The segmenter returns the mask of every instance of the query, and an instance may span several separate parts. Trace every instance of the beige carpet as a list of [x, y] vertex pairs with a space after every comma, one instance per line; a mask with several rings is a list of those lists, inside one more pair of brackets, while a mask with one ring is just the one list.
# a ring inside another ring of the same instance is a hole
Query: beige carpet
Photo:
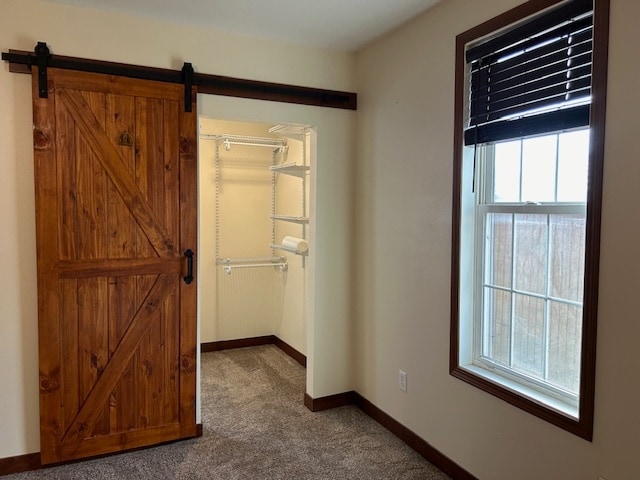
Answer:
[[62, 480], [161, 479], [258, 479], [291, 480], [314, 479], [375, 480], [379, 479], [426, 480], [449, 479], [389, 432], [355, 407], [348, 406], [313, 414], [302, 405], [305, 383], [305, 370], [275, 346], [255, 347], [202, 354], [202, 409], [203, 437], [159, 447], [53, 468], [1, 477], [5, 480], [58, 479]]

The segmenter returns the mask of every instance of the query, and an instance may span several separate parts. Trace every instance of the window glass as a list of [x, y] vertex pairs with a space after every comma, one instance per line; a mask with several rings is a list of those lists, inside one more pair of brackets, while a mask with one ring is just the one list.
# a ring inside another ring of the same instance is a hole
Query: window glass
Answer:
[[507, 202], [511, 203], [520, 202], [520, 184], [521, 164], [520, 160], [521, 152], [521, 140], [509, 142], [502, 142], [495, 145], [495, 173], [493, 193], [493, 198], [489, 201], [498, 202]]
[[487, 215], [487, 229], [488, 235], [486, 245], [486, 262], [485, 266], [486, 276], [485, 282], [490, 285], [499, 286], [507, 288], [511, 288], [511, 283], [513, 264], [512, 265], [513, 233], [513, 214], [504, 214], [492, 213]]
[[515, 288], [520, 291], [544, 295], [546, 290], [547, 268], [548, 264], [547, 257], [547, 223], [548, 217], [544, 215], [515, 215], [514, 266]]
[[543, 374], [544, 348], [544, 300], [526, 295], [514, 294], [513, 348], [513, 368], [540, 378]]
[[556, 170], [557, 142], [557, 135], [546, 136], [528, 139], [523, 141], [522, 164], [522, 188], [521, 201], [526, 202], [553, 202], [555, 198]]
[[512, 295], [510, 292], [487, 287], [485, 290], [485, 318], [490, 319], [486, 324], [488, 332], [488, 342], [485, 343], [485, 355], [493, 361], [506, 366], [510, 366], [511, 342], [511, 299]]
[[582, 307], [559, 302], [550, 301], [548, 317], [549, 330], [548, 365], [547, 381], [576, 395], [579, 391], [580, 381], [580, 365], [582, 329]]
[[550, 296], [577, 302], [583, 302], [584, 276], [585, 238], [586, 219], [584, 215], [553, 215], [550, 219], [550, 263], [551, 267], [549, 272]]
[[558, 155], [558, 176], [557, 201], [562, 202], [586, 202], [587, 194], [588, 163], [589, 145], [589, 130], [580, 130], [575, 132], [566, 133], [560, 136], [559, 140]]

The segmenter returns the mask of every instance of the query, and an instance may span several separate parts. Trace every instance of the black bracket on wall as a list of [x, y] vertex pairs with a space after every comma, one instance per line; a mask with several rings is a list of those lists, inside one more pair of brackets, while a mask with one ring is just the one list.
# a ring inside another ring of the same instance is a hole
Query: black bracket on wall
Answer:
[[194, 82], [194, 71], [193, 67], [191, 63], [185, 62], [181, 71], [182, 73], [182, 80], [184, 84], [185, 89], [184, 100], [185, 108], [185, 112], [192, 112], [192, 89]]
[[35, 53], [37, 58], [38, 74], [38, 80], [39, 98], [48, 98], [48, 92], [47, 69], [48, 63], [51, 56], [50, 51], [45, 42], [38, 42], [35, 48]]

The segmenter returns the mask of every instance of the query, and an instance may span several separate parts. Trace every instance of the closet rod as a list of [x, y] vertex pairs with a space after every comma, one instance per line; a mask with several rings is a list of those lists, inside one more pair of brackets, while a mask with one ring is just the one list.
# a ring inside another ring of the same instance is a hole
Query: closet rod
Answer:
[[266, 137], [257, 137], [234, 135], [225, 134], [221, 135], [211, 134], [200, 134], [200, 138], [213, 140], [228, 145], [234, 144], [238, 145], [261, 146], [265, 146], [275, 148], [282, 148], [287, 146], [287, 141], [283, 139], [277, 139]]
[[277, 263], [282, 262], [287, 259], [283, 256], [274, 256], [250, 257], [238, 257], [216, 258], [216, 264], [219, 265], [237, 264], [244, 263], [268, 263], [266, 262]]
[[252, 268], [275, 267], [279, 267], [281, 271], [285, 272], [288, 268], [287, 262], [280, 262], [278, 263], [265, 263], [261, 264], [257, 263], [251, 264], [239, 264], [231, 265], [229, 264], [223, 265], [223, 268], [228, 275], [230, 275], [233, 269], [244, 268]]
[[224, 144], [226, 149], [228, 150], [231, 144], [232, 145], [243, 145], [247, 146], [266, 147], [270, 147], [276, 149], [285, 149], [287, 145], [265, 144], [257, 143], [243, 142], [224, 140], [222, 143]]

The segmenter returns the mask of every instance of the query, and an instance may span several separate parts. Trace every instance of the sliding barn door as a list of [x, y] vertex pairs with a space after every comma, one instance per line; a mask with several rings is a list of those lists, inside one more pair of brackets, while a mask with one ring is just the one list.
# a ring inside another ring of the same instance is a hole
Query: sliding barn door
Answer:
[[196, 366], [196, 282], [186, 279], [190, 261], [185, 252], [196, 248], [196, 112], [184, 113], [184, 86], [63, 70], [48, 69], [48, 98], [39, 98], [37, 73], [34, 66], [33, 83], [38, 282], [41, 455], [44, 464], [81, 458], [195, 436]]

